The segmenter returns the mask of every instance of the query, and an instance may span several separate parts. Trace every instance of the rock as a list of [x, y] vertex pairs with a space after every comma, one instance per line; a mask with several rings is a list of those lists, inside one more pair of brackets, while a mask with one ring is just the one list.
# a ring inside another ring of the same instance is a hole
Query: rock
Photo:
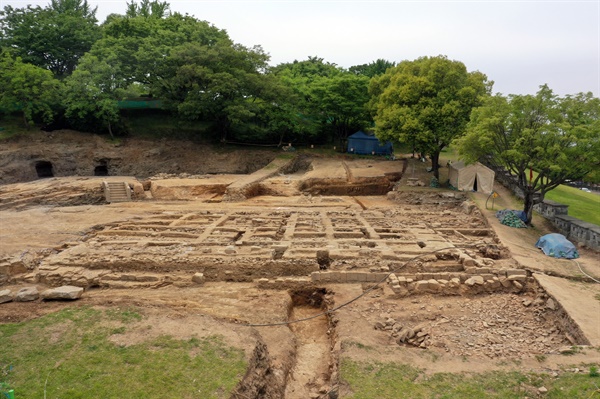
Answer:
[[236, 254], [237, 252], [236, 247], [232, 245], [230, 245], [226, 247], [224, 251], [225, 254]]
[[80, 287], [70, 286], [62, 286], [60, 287], [46, 290], [41, 293], [42, 299], [47, 300], [74, 300], [79, 299], [82, 295], [84, 290]]
[[556, 310], [557, 307], [555, 301], [551, 298], [549, 298], [546, 303], [546, 307], [551, 310]]
[[475, 208], [476, 206], [474, 202], [470, 201], [466, 200], [468, 201], [464, 201], [461, 205], [462, 211], [466, 214], [471, 214]]
[[465, 284], [469, 286], [479, 285], [483, 285], [484, 284], [484, 280], [482, 276], [473, 276], [471, 277], [465, 281]]
[[525, 300], [523, 300], [523, 306], [528, 307], [532, 304], [532, 301], [527, 299]]
[[195, 273], [192, 278], [192, 281], [195, 283], [200, 284], [200, 285], [205, 283], [205, 278], [203, 274], [204, 273]]
[[27, 287], [19, 290], [16, 294], [14, 298], [14, 301], [19, 302], [24, 302], [37, 300], [39, 297], [39, 293], [36, 287]]
[[384, 330], [386, 326], [384, 323], [378, 321], [378, 322], [375, 323], [374, 328], [377, 330]]
[[543, 386], [539, 388], [538, 387], [538, 392], [542, 394], [544, 394], [548, 392], [548, 389]]
[[13, 300], [13, 295], [11, 291], [7, 289], [3, 290], [0, 290], [0, 303], [4, 303], [9, 302]]

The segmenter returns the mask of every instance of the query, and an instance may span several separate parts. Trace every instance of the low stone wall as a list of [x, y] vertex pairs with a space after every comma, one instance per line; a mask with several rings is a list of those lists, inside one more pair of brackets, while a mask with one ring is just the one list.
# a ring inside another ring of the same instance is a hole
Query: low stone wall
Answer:
[[[570, 240], [584, 245], [589, 248], [600, 251], [600, 226], [580, 220], [574, 217], [568, 216], [568, 205], [562, 204], [546, 199], [542, 202], [534, 205], [534, 210], [552, 222], [562, 234]], [[520, 199], [524, 198], [523, 192], [517, 186], [515, 177], [510, 175], [507, 171], [493, 167], [496, 173], [496, 180], [509, 189]]]
[[522, 291], [530, 278], [526, 270], [520, 269], [495, 269], [483, 267], [467, 267], [464, 272], [458, 273], [443, 272], [439, 273], [418, 273], [407, 275], [397, 275], [393, 273], [377, 272], [345, 271], [320, 271], [311, 273], [311, 282], [316, 283], [377, 283], [386, 281], [396, 295], [405, 296], [422, 294], [461, 295], [496, 292], [500, 291], [515, 292]]
[[544, 200], [543, 202], [538, 204], [534, 205], [534, 210], [536, 211], [546, 218], [551, 219], [557, 216], [564, 215], [564, 216], [568, 215], [568, 205], [563, 204], [549, 200]]
[[600, 226], [591, 223], [585, 222], [572, 216], [568, 216], [568, 205], [561, 204], [550, 200], [544, 200], [543, 202], [534, 206], [534, 209], [543, 216], [551, 221], [561, 234], [565, 235], [570, 240], [579, 243], [596, 250], [600, 250]]
[[573, 217], [564, 215], [560, 215], [555, 217], [552, 221], [559, 231], [569, 239], [575, 241], [595, 250], [600, 250], [600, 226], [591, 223], [585, 222]]

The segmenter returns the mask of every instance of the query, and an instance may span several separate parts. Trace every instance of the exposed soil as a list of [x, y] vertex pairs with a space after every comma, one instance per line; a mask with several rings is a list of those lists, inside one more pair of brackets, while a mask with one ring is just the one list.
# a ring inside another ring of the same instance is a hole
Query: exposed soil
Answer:
[[[339, 382], [339, 364], [345, 359], [407, 362], [431, 373], [507, 369], [559, 371], [559, 366], [598, 359], [591, 350], [567, 357], [560, 354], [562, 347], [596, 341], [596, 336], [585, 337], [579, 322], [597, 308], [598, 285], [583, 282], [573, 264], [549, 260], [531, 245], [537, 233], [498, 225], [485, 206], [485, 196], [473, 196], [479, 208], [463, 193], [406, 185], [403, 173], [425, 181], [428, 175], [419, 161], [305, 157], [272, 170], [262, 168], [279, 154], [271, 151], [218, 151], [185, 143], [126, 142], [119, 147], [92, 136], [84, 136], [71, 132], [55, 132], [34, 140], [9, 142], [0, 152], [0, 290], [15, 292], [26, 286], [46, 287], [67, 284], [86, 288], [83, 298], [75, 302], [11, 302], [0, 304], [0, 323], [23, 321], [69, 306], [138, 307], [144, 317], [125, 332], [110, 338], [115, 344], [127, 346], [165, 334], [183, 339], [219, 335], [228, 344], [244, 350], [250, 366], [233, 394], [233, 398], [331, 398], [350, 394]], [[106, 160], [109, 178], [128, 183], [135, 201], [106, 204], [100, 186], [105, 176], [90, 177], [98, 160]], [[556, 295], [548, 294], [531, 273], [538, 270], [564, 277], [555, 284]], [[600, 277], [598, 254], [582, 249], [581, 266]], [[37, 180], [35, 164], [39, 161], [51, 161], [55, 178]], [[585, 311], [565, 300], [564, 308], [556, 297], [580, 295], [586, 294]], [[238, 202], [223, 202], [234, 185], [239, 191]], [[392, 273], [406, 285], [395, 285], [387, 276]], [[466, 283], [473, 276], [481, 276], [481, 285]], [[550, 228], [536, 219], [538, 231]], [[317, 280], [321, 275], [334, 280]], [[510, 196], [501, 191], [501, 200]]]

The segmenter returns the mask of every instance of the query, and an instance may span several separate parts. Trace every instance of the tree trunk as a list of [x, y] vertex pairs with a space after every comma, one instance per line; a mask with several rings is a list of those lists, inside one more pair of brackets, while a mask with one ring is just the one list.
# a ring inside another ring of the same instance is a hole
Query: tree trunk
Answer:
[[436, 153], [431, 154], [431, 162], [433, 174], [435, 178], [439, 181], [439, 152], [434, 152]]
[[26, 112], [24, 110], [23, 115], [23, 119], [24, 127], [28, 130], [30, 127], [29, 122], [27, 118]]
[[108, 130], [112, 140], [116, 139], [115, 138], [112, 131], [111, 127], [111, 123], [109, 121], [108, 124]]
[[531, 225], [533, 213], [534, 199], [534, 193], [528, 190], [524, 190], [524, 197], [525, 195], [524, 202], [524, 211], [526, 215], [527, 219], [526, 223], [528, 224], [526, 225]]

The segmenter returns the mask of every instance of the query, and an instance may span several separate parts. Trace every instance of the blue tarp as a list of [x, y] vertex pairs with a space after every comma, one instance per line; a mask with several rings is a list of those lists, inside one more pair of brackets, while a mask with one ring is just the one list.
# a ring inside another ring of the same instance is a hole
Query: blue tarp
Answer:
[[579, 257], [579, 255], [574, 245], [570, 241], [569, 242], [563, 234], [553, 233], [540, 237], [536, 244], [536, 247], [541, 249], [546, 255], [558, 258], [575, 259]]
[[393, 151], [392, 144], [390, 141], [382, 145], [374, 135], [370, 135], [361, 131], [359, 131], [348, 137], [348, 143], [347, 152], [350, 153], [365, 155], [370, 155], [374, 153], [376, 155], [391, 155]]

